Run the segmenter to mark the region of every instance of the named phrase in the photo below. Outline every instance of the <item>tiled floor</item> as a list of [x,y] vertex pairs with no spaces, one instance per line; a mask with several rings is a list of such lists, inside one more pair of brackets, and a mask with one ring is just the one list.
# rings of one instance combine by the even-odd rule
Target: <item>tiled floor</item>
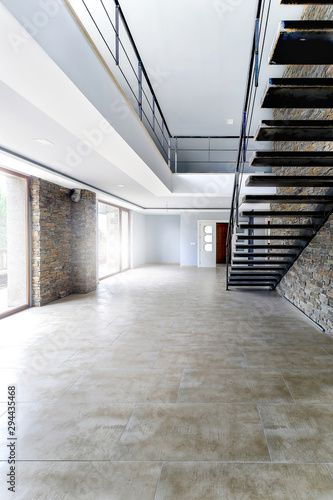
[[[84,296],[72,296],[40,309],[31,309],[0,321],[0,422],[1,426],[0,471],[0,499],[29,500],[268,500],[333,500],[333,339],[322,333],[278,295],[270,291],[225,291],[224,269],[180,268],[176,266],[146,266],[101,282],[97,292]],[[7,386],[14,384],[17,392],[17,462],[16,493],[7,492]]]

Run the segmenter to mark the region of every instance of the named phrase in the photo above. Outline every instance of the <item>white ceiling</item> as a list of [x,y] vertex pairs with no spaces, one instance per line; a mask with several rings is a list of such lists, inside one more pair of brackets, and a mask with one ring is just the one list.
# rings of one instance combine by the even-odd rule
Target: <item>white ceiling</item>
[[[120,0],[120,4],[151,80],[156,94],[173,135],[239,135],[248,68],[254,30],[254,23],[258,0],[148,0]],[[280,6],[280,0],[272,0],[262,64],[261,84],[257,94],[259,104],[269,78],[281,75],[284,68],[268,66],[269,53],[277,32],[280,19],[298,19],[303,11],[303,6]],[[270,116],[270,111],[261,111],[260,117]],[[226,124],[229,118],[235,120],[233,125]],[[254,122],[253,130],[257,127],[259,116]],[[266,7],[271,3],[266,0]]]
[[[227,174],[213,176],[201,175],[197,183],[192,176],[173,176],[132,110],[128,106],[116,85],[101,66],[64,4],[61,3],[59,16],[50,17],[47,25],[38,29],[34,39],[29,39],[17,20],[24,24],[41,10],[40,1],[4,0],[0,6],[0,42],[1,48],[0,81],[0,100],[2,112],[0,127],[0,146],[31,159],[73,179],[65,181],[72,186],[82,182],[145,208],[221,209],[229,207],[232,182]],[[247,73],[256,0],[246,0],[222,15],[220,6],[234,3],[202,0],[121,0],[122,7],[172,133],[176,135],[238,135]],[[81,155],[75,167],[67,162],[70,151],[76,150],[85,137],[84,132],[96,130],[105,116],[112,125],[101,143],[94,146],[87,155]],[[281,18],[299,18],[302,9],[298,7],[279,7],[279,0],[272,0],[272,21],[268,28],[267,45],[263,60],[267,62],[269,49]],[[111,92],[126,108],[127,116],[107,115]],[[258,95],[262,94],[269,76],[280,74],[282,69],[265,65]],[[22,38],[18,51],[13,50],[13,33]],[[44,146],[33,139],[46,138],[52,142],[53,146]],[[37,166],[42,176],[53,175]],[[29,162],[25,161],[20,170],[29,170]],[[93,78],[98,72],[100,92]],[[234,125],[226,125],[227,118],[234,118]],[[69,33],[77,38],[69,44]],[[2,165],[6,166],[6,156],[1,156]],[[79,71],[80,67],[87,71],[83,76]],[[92,70],[89,63],[100,65]],[[15,18],[4,7],[8,8]]]

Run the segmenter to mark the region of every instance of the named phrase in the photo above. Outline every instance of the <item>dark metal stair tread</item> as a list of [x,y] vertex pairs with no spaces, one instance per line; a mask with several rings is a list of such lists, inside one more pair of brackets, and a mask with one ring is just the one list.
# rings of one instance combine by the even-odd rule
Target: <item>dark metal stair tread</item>
[[250,257],[263,258],[268,257],[266,258],[277,257],[281,257],[294,258],[297,254],[298,256],[298,252],[273,252],[275,253],[267,252],[252,252],[248,253],[244,252],[239,252],[241,253],[234,253],[233,256],[235,258],[245,258]]
[[287,229],[296,230],[300,229],[307,230],[314,230],[315,228],[314,224],[306,224],[302,223],[298,224],[291,223],[289,224],[239,224],[239,228],[241,229],[245,229],[249,230],[250,229],[256,230],[257,229]]
[[271,175],[250,175],[247,179],[245,185],[251,187],[261,186],[264,187],[333,187],[333,176],[320,176],[286,175],[282,176],[278,175],[275,176]]
[[329,120],[262,120],[255,135],[255,141],[329,141],[333,140],[333,121]]
[[333,82],[332,78],[321,78],[311,77],[307,78],[299,77],[290,78],[284,77],[269,78],[269,84],[278,86],[282,86],[286,85],[298,87],[301,86],[313,86],[317,87],[328,86],[333,86]]
[[[282,274],[285,270],[286,266],[285,265],[279,266],[270,266],[272,267],[266,266],[256,266],[252,265],[250,266],[232,266],[231,268],[231,272],[236,271],[257,271],[261,271],[265,272],[270,271],[276,271],[280,273],[278,274]],[[248,262],[251,264],[252,261]]]
[[241,216],[246,217],[286,217],[291,218],[295,217],[310,218],[322,218],[326,215],[321,211],[303,211],[299,210],[295,211],[277,211],[267,210],[251,211],[245,210],[241,212]]
[[282,244],[278,245],[260,244],[242,245],[236,244],[236,250],[241,250],[262,249],[269,249],[273,250],[290,249],[288,250],[295,249],[300,250],[302,247],[299,245],[284,245]]
[[301,240],[308,240],[310,236],[306,235],[256,235],[237,235],[237,239],[238,238],[242,240],[296,240],[294,239]]
[[319,151],[314,152],[300,151],[262,151],[260,152],[255,152],[250,161],[250,167],[290,167],[294,166],[301,167],[333,167],[333,151]]
[[303,20],[301,21],[282,21],[280,27],[280,31],[275,42],[270,59],[270,64],[302,64],[306,65],[311,64],[333,64],[333,58],[332,44],[333,38],[333,22],[328,20],[321,21]]
[[333,90],[332,79],[328,78],[273,78],[269,80],[269,84],[262,102],[261,108],[329,108],[333,107]]
[[320,0],[281,0],[281,4],[284,5],[300,4],[300,5],[304,4],[305,5],[311,4],[316,5],[331,5],[333,4],[333,0],[326,1]]
[[276,277],[272,276],[273,277],[267,276],[260,277],[252,275],[254,276],[250,277],[252,276],[230,276],[229,278],[229,282],[248,281],[277,281],[280,277],[281,276]]
[[239,282],[228,282],[228,286],[231,287],[239,287],[254,286],[258,287],[262,286],[266,286],[273,287],[271,286],[275,285],[275,281],[267,281],[263,282],[259,281],[247,282],[241,281]]
[[[287,260],[283,260],[279,259],[273,260],[265,260],[261,259],[263,260],[250,260],[252,261],[246,260],[238,260],[237,262],[233,262],[232,265],[236,264],[243,265],[253,264],[258,265],[264,266],[265,265],[270,265],[274,264],[278,265],[289,266],[291,261]],[[253,257],[253,254],[251,254],[251,257]]]
[[312,204],[316,203],[318,204],[333,203],[333,196],[327,195],[319,195],[315,196],[311,195],[245,195],[242,200],[242,203],[287,203]]
[[230,277],[250,277],[254,276],[261,277],[268,277],[279,278],[283,275],[282,274],[281,272],[272,273],[274,272],[264,272],[260,273],[256,271],[250,272],[232,272],[234,271],[230,272]]

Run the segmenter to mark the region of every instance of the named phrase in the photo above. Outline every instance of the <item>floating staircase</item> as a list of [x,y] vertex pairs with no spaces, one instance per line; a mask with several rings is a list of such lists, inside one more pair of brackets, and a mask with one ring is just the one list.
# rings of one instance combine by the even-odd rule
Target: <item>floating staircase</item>
[[[240,203],[281,205],[281,209],[240,209],[233,241],[226,287],[269,287],[273,290],[333,212],[333,175],[319,175],[316,169],[317,175],[276,175],[272,174],[250,175],[246,182],[246,187],[273,187],[292,188],[286,194],[264,195],[245,195]],[[306,65],[333,64],[333,21],[283,21],[270,58],[270,64]],[[333,83],[331,78],[271,78],[268,84],[261,107],[279,109],[283,108],[326,109],[333,108]],[[255,141],[333,141],[333,120],[288,120],[265,120],[261,122],[255,135]],[[250,167],[308,168],[333,168],[333,151],[259,151],[254,153],[250,162]],[[281,4],[304,4],[333,5],[333,1],[281,0]],[[295,205],[295,209],[291,209],[289,205]],[[238,219],[248,218],[247,222]],[[303,194],[306,187],[308,194]],[[284,210],[285,204],[289,208]]]
[[333,5],[333,0],[328,1],[318,0],[281,0],[281,4],[284,5],[298,4],[301,5]]
[[259,186],[272,187],[333,187],[333,176],[282,176],[260,175],[252,175],[248,177],[246,182],[246,186],[253,187]]
[[333,107],[333,86],[330,78],[275,78],[269,80],[269,84],[262,104],[262,108],[307,108],[329,108]]
[[326,120],[266,120],[261,122],[258,130],[255,136],[255,141],[331,141],[333,138],[333,122]]
[[333,21],[283,21],[280,27],[280,31],[271,56],[270,64],[289,65],[326,65],[333,64],[333,53],[332,49],[333,37]]
[[309,151],[268,151],[264,152],[260,151],[254,153],[250,162],[250,167],[291,167],[289,166],[298,167],[332,167],[333,163],[333,151],[307,152]]

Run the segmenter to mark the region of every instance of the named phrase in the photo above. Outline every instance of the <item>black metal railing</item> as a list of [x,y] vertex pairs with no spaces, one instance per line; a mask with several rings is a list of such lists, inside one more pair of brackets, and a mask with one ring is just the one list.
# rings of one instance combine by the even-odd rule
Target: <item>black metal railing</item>
[[237,163],[236,164],[233,190],[228,229],[226,247],[226,287],[228,291],[229,264],[231,260],[233,243],[233,236],[239,221],[239,199],[242,183],[242,179],[246,162],[246,156],[248,149],[248,144],[250,137],[253,116],[258,86],[263,53],[267,30],[271,4],[271,0],[269,0],[267,9],[265,8],[267,4],[265,0],[258,0],[254,29],[253,39],[245,94],[242,116],[242,123],[239,137]]
[[[173,173],[234,173],[237,158],[239,135],[235,136],[173,136],[171,139],[171,160],[170,167]],[[248,151],[249,155],[255,150]]]
[[[75,7],[75,14],[84,30],[88,33],[92,43],[116,80],[125,96],[132,106],[168,165],[172,173],[234,173],[237,162],[237,157],[239,136],[173,136],[170,130],[154,90],[154,85],[160,83],[158,74],[156,83],[151,83],[148,73],[154,75],[154,71],[146,69],[130,30],[126,19],[118,0],[81,0],[81,9],[78,3]],[[258,53],[258,45],[254,48]],[[252,139],[249,135],[246,140]],[[255,28],[259,31],[259,25]]]
[[170,145],[171,133],[155,93],[144,64],[129,28],[125,17],[118,0],[114,0],[106,5],[105,0],[81,0],[83,9],[81,11],[75,6],[75,12],[85,30],[89,33],[90,37],[105,61],[109,69],[114,76],[123,92],[151,136],[166,162],[170,165]]

